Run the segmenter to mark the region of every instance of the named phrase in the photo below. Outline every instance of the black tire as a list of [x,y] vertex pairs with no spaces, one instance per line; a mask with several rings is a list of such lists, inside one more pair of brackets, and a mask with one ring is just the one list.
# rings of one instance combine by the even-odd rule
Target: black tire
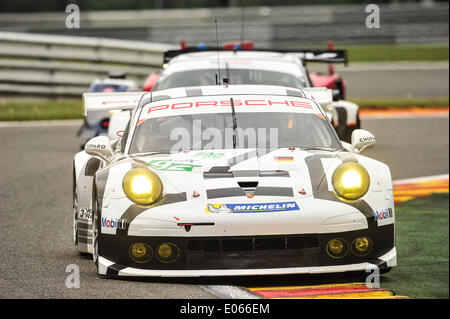
[[98,237],[100,230],[100,215],[99,217],[100,212],[98,208],[98,203],[96,193],[96,187],[94,182],[93,191],[93,196],[92,198],[93,206],[93,252],[92,257],[94,262],[98,270]]
[[352,132],[356,129],[360,129],[361,126],[360,123],[359,111],[357,114],[357,118],[356,125],[352,125],[348,126],[345,127],[345,132],[342,138],[342,140],[343,140],[348,143],[351,143],[351,136]]
[[343,107],[335,107],[336,112],[337,112],[338,119],[337,123],[335,119],[333,121],[334,126],[337,134],[340,140],[345,140],[347,131],[346,133],[347,125],[346,127],[347,119],[347,112],[345,108]]
[[339,94],[333,97],[333,99],[334,101],[343,100],[345,99],[344,91],[344,87],[342,81],[343,80],[338,80],[335,85],[335,90],[338,90]]
[[348,143],[351,143],[351,135],[354,130],[358,128],[357,125],[354,125],[350,126],[346,126],[345,128],[345,132],[342,138],[342,140]]
[[99,275],[99,265],[98,261],[99,253],[99,236],[101,229],[101,210],[98,202],[96,184],[94,178],[93,193],[92,197],[93,207],[93,215],[94,213],[93,220],[93,252],[92,256],[97,272],[97,276],[101,277],[103,275]]
[[361,127],[360,118],[359,111],[357,113],[357,126],[356,124],[357,127],[355,128],[360,129]]

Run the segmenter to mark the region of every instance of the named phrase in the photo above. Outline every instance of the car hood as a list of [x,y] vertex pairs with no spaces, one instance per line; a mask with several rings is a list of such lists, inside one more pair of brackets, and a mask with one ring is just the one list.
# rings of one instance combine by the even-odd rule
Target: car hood
[[133,158],[136,163],[143,164],[158,174],[164,184],[164,193],[186,193],[186,197],[195,196],[208,199],[231,197],[236,200],[240,193],[244,198],[252,195],[265,197],[269,200],[279,197],[311,196],[313,192],[313,185],[311,178],[319,180],[323,178],[325,171],[312,173],[307,158],[334,160],[338,152],[306,151],[298,149],[281,148],[275,150],[235,149],[187,151],[168,155],[158,154],[147,156],[137,156]]
[[[181,223],[200,225],[220,224],[228,235],[234,234],[255,233],[263,223],[267,228],[267,234],[275,232],[278,226],[294,225],[298,228],[300,218],[305,232],[320,231],[319,227],[330,220],[331,226],[346,224],[349,230],[358,229],[367,225],[366,218],[372,216],[373,207],[378,208],[380,202],[393,200],[384,198],[392,192],[389,170],[384,164],[362,156],[346,152],[333,152],[282,148],[268,152],[264,152],[253,149],[194,151],[182,152],[174,154],[158,154],[142,156],[135,155],[119,159],[96,175],[97,182],[106,181],[105,186],[97,185],[102,199],[102,219],[112,218],[116,220],[118,225],[121,220],[130,225],[129,234],[141,235],[150,233],[154,236],[165,234],[171,230],[178,231]],[[331,180],[335,168],[347,160],[357,160],[370,171],[376,170],[379,174],[371,175],[370,195],[365,196],[365,201],[354,204],[342,202],[335,196]],[[131,202],[123,193],[122,182],[124,176],[132,167],[148,167],[160,177],[163,185],[163,198],[151,207],[142,207]],[[253,213],[258,213],[258,224],[252,224]],[[102,227],[102,232],[115,233],[115,229]],[[207,227],[200,227],[201,231],[207,232]],[[342,221],[339,216],[347,216]],[[270,218],[276,214],[277,219]]]

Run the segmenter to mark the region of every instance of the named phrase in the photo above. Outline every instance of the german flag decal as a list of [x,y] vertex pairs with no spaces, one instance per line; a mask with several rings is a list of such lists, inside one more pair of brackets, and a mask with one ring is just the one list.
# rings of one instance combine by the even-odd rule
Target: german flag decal
[[274,157],[275,162],[276,161],[285,162],[290,162],[294,161],[294,158],[291,156],[277,156],[279,157]]

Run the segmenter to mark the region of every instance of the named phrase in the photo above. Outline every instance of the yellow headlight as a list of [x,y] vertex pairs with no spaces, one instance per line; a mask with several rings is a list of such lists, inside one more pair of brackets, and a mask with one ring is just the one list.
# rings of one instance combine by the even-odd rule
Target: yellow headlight
[[348,250],[348,243],[344,239],[336,238],[329,241],[326,248],[329,255],[334,258],[339,258],[343,257],[347,254]]
[[122,185],[124,191],[127,197],[132,201],[139,205],[149,205],[155,202],[161,197],[163,188],[161,181],[157,175],[149,169],[141,167],[137,167],[130,170],[125,176],[123,180]]
[[369,254],[371,252],[372,248],[372,242],[369,238],[365,237],[359,237],[354,240],[352,244],[352,253],[357,256],[365,256]]
[[175,244],[169,243],[163,243],[158,247],[157,252],[157,256],[159,261],[165,263],[170,263],[175,262],[178,258],[180,253],[179,249]]
[[365,195],[369,188],[370,182],[370,178],[368,173],[366,169],[357,162],[347,162],[340,165],[335,171],[332,178],[334,188],[338,196],[348,200],[355,200]]
[[142,263],[149,261],[153,256],[153,250],[149,245],[142,243],[135,243],[130,246],[129,253],[130,256],[135,262]]

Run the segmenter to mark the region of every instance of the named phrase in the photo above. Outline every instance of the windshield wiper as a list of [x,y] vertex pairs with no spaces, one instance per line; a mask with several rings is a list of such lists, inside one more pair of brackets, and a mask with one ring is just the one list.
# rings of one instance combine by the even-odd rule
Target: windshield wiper
[[232,111],[233,129],[233,149],[237,148],[236,147],[236,143],[237,137],[236,133],[237,127],[237,120],[236,116],[234,103],[233,98],[230,98]]

